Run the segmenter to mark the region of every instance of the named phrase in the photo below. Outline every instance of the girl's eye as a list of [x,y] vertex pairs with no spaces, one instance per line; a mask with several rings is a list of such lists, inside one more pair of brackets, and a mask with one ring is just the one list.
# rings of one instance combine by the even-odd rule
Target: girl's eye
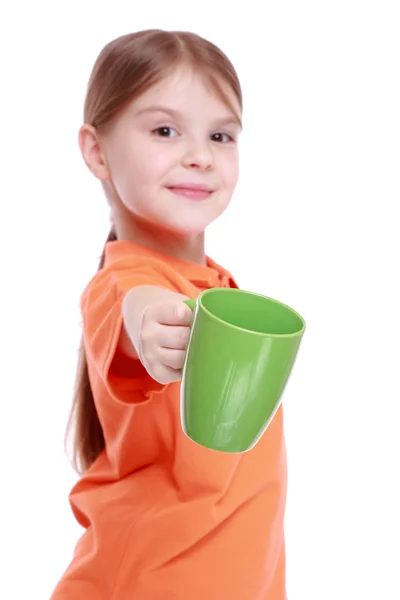
[[154,132],[157,136],[169,138],[174,137],[176,137],[178,134],[175,129],[166,126],[162,126],[154,130]]
[[227,143],[233,141],[234,141],[232,136],[228,135],[229,134],[218,132],[220,133],[213,134],[212,136],[212,140],[221,143]]

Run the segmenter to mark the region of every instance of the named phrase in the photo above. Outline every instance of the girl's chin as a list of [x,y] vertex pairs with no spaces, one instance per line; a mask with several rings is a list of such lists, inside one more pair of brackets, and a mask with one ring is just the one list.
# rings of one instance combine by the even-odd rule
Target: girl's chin
[[178,218],[168,219],[158,222],[160,227],[174,233],[187,236],[198,235],[202,234],[206,229],[217,217],[210,219],[197,220],[192,218],[185,218],[183,215],[182,218]]

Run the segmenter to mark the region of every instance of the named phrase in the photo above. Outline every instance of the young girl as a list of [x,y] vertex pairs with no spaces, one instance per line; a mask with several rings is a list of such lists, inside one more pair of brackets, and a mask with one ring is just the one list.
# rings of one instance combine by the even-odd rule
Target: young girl
[[82,475],[69,496],[73,513],[85,530],[76,547],[73,559],[52,595],[52,600],[285,600],[285,556],[283,527],[286,490],[286,459],[281,407],[260,442],[248,453],[232,455],[208,450],[187,439],[180,426],[180,379],[193,313],[182,301],[212,287],[237,287],[230,273],[204,254],[204,231],[228,206],[238,179],[238,139],[241,128],[242,96],[237,74],[228,59],[215,45],[191,33],[150,30],[120,37],[106,46],[98,57],[89,82],[79,143],[86,166],[101,182],[111,210],[112,225],[98,271],[81,295],[83,336],[74,405],[75,425],[75,462]]

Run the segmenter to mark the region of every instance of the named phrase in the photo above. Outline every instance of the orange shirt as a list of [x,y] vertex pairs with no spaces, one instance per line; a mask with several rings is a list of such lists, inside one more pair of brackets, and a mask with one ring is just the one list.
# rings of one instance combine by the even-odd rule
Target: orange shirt
[[164,386],[151,379],[139,361],[125,357],[117,349],[122,323],[121,305],[126,292],[134,286],[147,284],[162,286],[194,298],[203,290],[212,287],[237,287],[231,275],[208,257],[206,267],[169,257],[127,241],[107,243],[105,267],[95,275],[82,294],[81,305],[84,339],[91,384],[107,447],[71,491],[70,502],[74,515],[85,531],[77,544],[73,559],[53,593],[53,600],[285,600],[284,516],[286,492],[286,457],[281,406],[259,443],[250,452],[234,455],[215,452],[191,442],[182,431],[180,421],[180,383],[174,383]]

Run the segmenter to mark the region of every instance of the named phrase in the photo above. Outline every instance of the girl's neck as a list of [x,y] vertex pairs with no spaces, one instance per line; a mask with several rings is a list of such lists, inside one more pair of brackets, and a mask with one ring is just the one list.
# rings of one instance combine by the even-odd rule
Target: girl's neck
[[204,265],[206,264],[205,249],[205,238],[204,233],[190,236],[180,236],[175,233],[160,229],[151,224],[140,222],[136,219],[130,219],[128,224],[127,219],[119,219],[114,215],[115,226],[118,240],[124,240],[131,241],[166,255],[183,260]]

